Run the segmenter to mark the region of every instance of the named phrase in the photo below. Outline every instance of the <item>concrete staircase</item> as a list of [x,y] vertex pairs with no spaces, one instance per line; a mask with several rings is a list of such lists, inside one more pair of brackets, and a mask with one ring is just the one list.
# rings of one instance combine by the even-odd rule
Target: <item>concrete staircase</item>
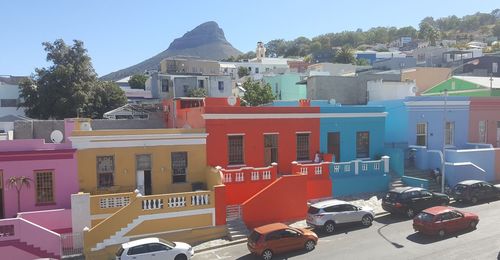
[[400,176],[393,172],[390,172],[391,179],[390,182],[389,186],[389,190],[391,190],[398,187],[403,187],[404,185],[404,183],[402,181]]
[[405,168],[405,176],[413,177],[428,180],[429,188],[430,191],[437,192],[441,192],[441,185],[435,181],[435,180],[430,177],[430,170],[422,170],[415,168]]
[[232,219],[234,220],[227,221],[228,235],[229,240],[231,241],[243,239],[246,239],[250,232],[249,231],[244,223],[241,219]]
[[[22,251],[24,251],[32,255],[34,255],[41,258],[52,259],[59,259],[62,257],[61,256],[51,253],[50,253],[45,250],[41,249],[42,248],[27,243],[18,239],[14,240],[2,241],[0,243],[0,249],[4,246],[11,246],[16,248]],[[9,259],[9,256],[3,256],[7,258],[0,257],[2,259]]]

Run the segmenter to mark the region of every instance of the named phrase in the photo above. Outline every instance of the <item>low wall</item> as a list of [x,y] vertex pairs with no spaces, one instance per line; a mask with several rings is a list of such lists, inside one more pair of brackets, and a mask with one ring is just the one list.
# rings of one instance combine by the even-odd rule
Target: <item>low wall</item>
[[267,187],[246,201],[242,203],[243,220],[250,229],[258,226],[275,222],[284,222],[294,220],[305,219],[307,211],[307,175],[287,175],[279,178]]
[[404,175],[404,171],[405,165],[404,166],[405,158],[405,154],[404,149],[396,148],[384,148],[384,154],[385,154],[390,157],[390,169],[394,172],[399,176],[403,176]]
[[308,200],[331,197],[332,195],[332,184],[331,179],[329,173],[329,167],[331,163],[327,162],[307,164],[300,164],[296,162],[292,162],[292,174],[302,174],[307,176],[307,182],[306,187]]
[[60,234],[65,233],[70,233],[72,228],[71,209],[58,209],[56,210],[37,211],[31,212],[26,212],[18,213],[18,217],[29,221],[50,230]]
[[418,178],[407,176],[402,176],[401,179],[406,186],[417,187],[428,189],[429,185],[429,181],[425,179]]
[[388,175],[374,175],[370,176],[364,176],[342,177],[332,177],[332,191],[333,197],[347,196],[352,195],[363,193],[378,192],[383,192],[388,190],[389,183],[390,179]]

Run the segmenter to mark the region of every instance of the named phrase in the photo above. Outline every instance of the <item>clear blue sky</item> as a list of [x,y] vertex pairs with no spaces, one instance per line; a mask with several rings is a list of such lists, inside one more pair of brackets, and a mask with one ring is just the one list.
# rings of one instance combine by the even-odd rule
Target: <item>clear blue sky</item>
[[34,72],[34,68],[48,65],[45,59],[46,55],[40,43],[61,38],[70,43],[74,38],[84,41],[96,71],[100,76],[138,63],[166,49],[172,41],[203,22],[215,20],[224,31],[227,39],[236,48],[244,52],[254,50],[257,41],[267,42],[279,38],[290,40],[303,36],[310,38],[322,34],[360,28],[364,30],[378,26],[392,26],[401,27],[411,25],[418,29],[418,23],[426,16],[437,18],[452,15],[462,16],[479,12],[490,13],[493,9],[500,8],[500,0],[482,0],[478,1],[464,0],[392,0],[378,1],[310,0],[306,1],[288,0],[259,0],[247,1],[225,0],[171,1],[135,0],[51,0],[47,1],[25,0],[0,0],[0,75],[28,75]]

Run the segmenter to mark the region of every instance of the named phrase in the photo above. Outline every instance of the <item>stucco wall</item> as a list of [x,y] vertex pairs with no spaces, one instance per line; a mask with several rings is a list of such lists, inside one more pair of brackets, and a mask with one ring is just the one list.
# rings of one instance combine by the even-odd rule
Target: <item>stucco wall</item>
[[312,99],[323,99],[321,100],[335,99],[337,103],[346,105],[359,104],[367,104],[367,91],[366,82],[355,77],[329,76],[312,76],[307,79],[307,98]]
[[422,67],[404,70],[401,76],[401,81],[411,80],[415,80],[418,89],[417,94],[418,95],[428,89],[446,80],[449,76],[451,69],[449,68],[444,68]]
[[497,136],[497,122],[500,122],[500,99],[496,98],[471,98],[470,109],[469,134],[469,141],[475,143],[481,142],[479,135],[479,121],[486,121],[487,126],[486,131],[486,143],[492,144],[494,147],[498,147],[499,144],[497,140],[500,140],[500,136]]

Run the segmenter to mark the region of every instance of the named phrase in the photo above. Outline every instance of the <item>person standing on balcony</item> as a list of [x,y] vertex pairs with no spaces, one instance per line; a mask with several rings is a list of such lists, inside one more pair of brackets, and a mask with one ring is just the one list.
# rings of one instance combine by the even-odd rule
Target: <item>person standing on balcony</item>
[[319,151],[317,151],[314,158],[314,163],[320,163],[321,161],[321,155]]

